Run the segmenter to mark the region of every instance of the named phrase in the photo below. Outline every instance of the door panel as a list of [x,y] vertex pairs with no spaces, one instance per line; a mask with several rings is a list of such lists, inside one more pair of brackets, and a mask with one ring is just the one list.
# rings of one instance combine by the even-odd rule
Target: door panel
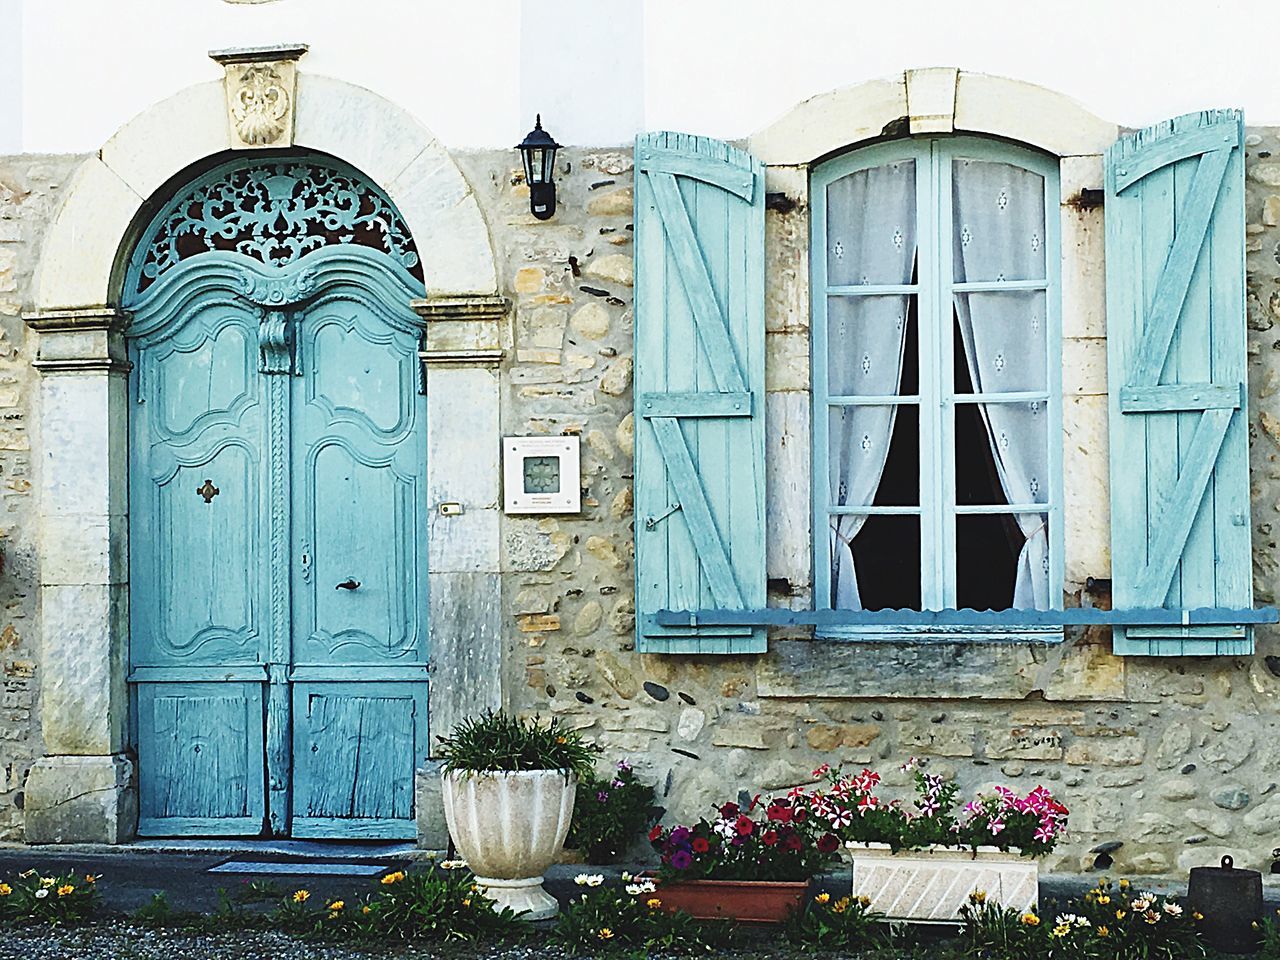
[[[295,381],[293,408],[293,517],[298,562],[293,575],[294,765],[293,833],[298,836],[413,836],[413,774],[426,746],[426,581],[425,398],[418,392],[417,319],[404,307],[397,310],[361,299],[357,291],[340,289],[297,315],[298,364],[303,376]],[[298,682],[321,671],[324,684]]]
[[236,835],[260,833],[263,820],[263,714],[260,683],[159,683],[147,682],[138,686],[140,797],[139,833],[145,836],[184,833]]
[[294,683],[294,837],[379,837],[412,838],[417,832],[413,817],[414,775],[418,756],[425,750],[426,683],[345,682],[335,683]]

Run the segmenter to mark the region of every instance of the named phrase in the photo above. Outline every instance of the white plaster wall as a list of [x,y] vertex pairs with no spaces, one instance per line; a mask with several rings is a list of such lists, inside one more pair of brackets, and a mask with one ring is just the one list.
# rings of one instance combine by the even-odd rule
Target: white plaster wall
[[[915,0],[911,4],[844,0],[496,0],[365,0],[293,0],[248,4],[201,0],[0,0],[0,12],[23,3],[20,108],[9,105],[14,85],[0,67],[0,149],[6,144],[3,124],[20,114],[22,151],[77,152],[94,150],[132,116],[181,87],[221,75],[206,53],[211,48],[296,41],[312,45],[302,68],[367,86],[413,113],[450,147],[507,147],[529,129],[532,111],[541,110],[547,127],[564,143],[605,145],[625,142],[638,129],[676,128],[726,138],[746,137],[810,95],[913,67],[947,65],[1033,82],[1074,97],[1100,117],[1133,127],[1205,107],[1243,107],[1251,125],[1280,123],[1280,95],[1271,58],[1257,54],[1255,39],[1280,33],[1280,5],[1267,0],[1075,0],[1070,4],[1040,0]],[[15,23],[17,16],[0,16],[0,65]]]

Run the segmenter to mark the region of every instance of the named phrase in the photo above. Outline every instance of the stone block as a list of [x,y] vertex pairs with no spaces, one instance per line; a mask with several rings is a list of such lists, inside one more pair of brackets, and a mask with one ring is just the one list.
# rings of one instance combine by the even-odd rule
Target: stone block
[[1136,737],[1111,737],[1077,741],[1068,747],[1065,754],[1066,763],[1073,765],[1096,766],[1128,766],[1141,764],[1145,754],[1145,745],[1143,741]]
[[427,760],[415,773],[415,813],[418,833],[416,846],[427,850],[443,852],[448,850],[450,839],[444,809],[442,793],[442,782],[443,762]]
[[1035,727],[1014,727],[995,731],[988,736],[985,751],[986,755],[994,759],[1056,760],[1063,758],[1063,751],[1061,731],[1053,728]]
[[56,843],[123,843],[133,838],[137,822],[137,797],[132,763],[122,755],[105,756],[46,756],[36,761],[26,781],[24,808],[26,841],[33,844]]
[[41,589],[42,634],[47,638],[41,649],[41,726],[46,750],[53,755],[103,755],[124,750],[127,695],[125,679],[127,652],[127,589],[119,584],[49,585]]

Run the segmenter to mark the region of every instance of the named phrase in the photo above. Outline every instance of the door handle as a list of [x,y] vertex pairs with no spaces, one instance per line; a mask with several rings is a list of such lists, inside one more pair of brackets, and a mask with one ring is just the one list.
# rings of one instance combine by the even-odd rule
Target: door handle
[[337,584],[335,589],[355,590],[360,587],[360,582],[350,578]]

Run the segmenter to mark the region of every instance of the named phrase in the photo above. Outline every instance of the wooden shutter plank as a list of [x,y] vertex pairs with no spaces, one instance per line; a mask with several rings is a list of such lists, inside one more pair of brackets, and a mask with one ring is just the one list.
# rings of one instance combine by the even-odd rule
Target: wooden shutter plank
[[1230,155],[1230,150],[1217,150],[1201,156],[1189,195],[1179,211],[1173,243],[1160,276],[1144,328],[1144,335],[1130,382],[1140,386],[1154,385],[1158,382],[1175,328],[1182,311],[1195,267],[1200,255]]
[[1155,607],[1164,605],[1174,570],[1178,563],[1202,501],[1232,414],[1231,410],[1215,409],[1204,411],[1183,461],[1182,472],[1178,477],[1168,502],[1164,504],[1160,519],[1153,527],[1147,564],[1135,581],[1133,591],[1137,605]]
[[743,392],[746,388],[727,329],[726,319],[717,301],[709,272],[674,175],[667,173],[654,173],[650,177],[659,212],[674,259],[676,270],[690,303],[697,332],[706,348],[704,355],[712,368],[717,388],[722,391]]
[[1239,119],[1227,111],[1214,111],[1209,116],[1225,115],[1228,119],[1211,122],[1207,125],[1178,131],[1142,145],[1140,155],[1127,155],[1113,171],[1116,194],[1121,193],[1153,172],[1173,165],[1181,160],[1222,149],[1231,150],[1237,143]]
[[1168,385],[1150,386],[1124,386],[1120,392],[1120,411],[1125,414],[1185,411],[1198,411],[1206,409],[1239,409],[1243,401],[1240,386],[1219,385],[1207,382],[1193,382]]
[[744,604],[719,532],[716,528],[708,501],[679,425],[674,418],[653,418],[652,423],[677,499],[686,518],[695,549],[717,605],[726,608],[741,608]]
[[643,418],[664,417],[700,418],[705,417],[723,418],[734,417],[749,417],[753,415],[752,395],[748,392],[736,393],[685,392],[664,394],[648,393],[641,395],[639,405]]

